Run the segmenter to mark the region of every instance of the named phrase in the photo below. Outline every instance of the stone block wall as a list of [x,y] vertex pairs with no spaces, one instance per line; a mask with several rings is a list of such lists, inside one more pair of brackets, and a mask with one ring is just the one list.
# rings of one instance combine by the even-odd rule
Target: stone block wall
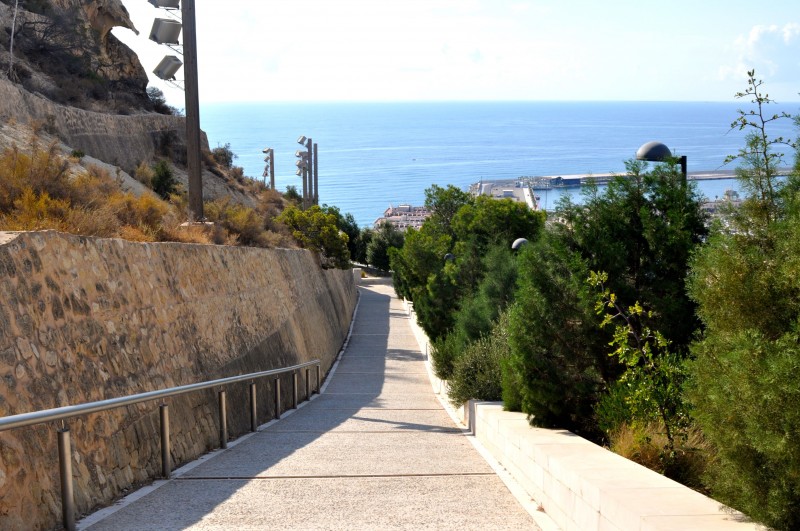
[[[0,416],[94,401],[284,366],[320,358],[324,375],[332,364],[347,332],[357,298],[351,271],[320,270],[312,254],[303,250],[263,249],[169,243],[146,244],[68,235],[48,231],[32,233],[0,233]],[[150,481],[160,473],[158,403],[149,402],[68,420],[72,436],[74,477],[77,507],[82,513],[108,503],[134,486]],[[0,529],[45,529],[59,526],[61,512],[55,424],[0,432]],[[173,462],[177,466],[219,445],[216,392],[206,391],[169,399]],[[228,390],[229,432],[233,435],[249,430],[246,383]],[[259,418],[263,422],[272,416],[268,381],[259,384]],[[290,404],[291,378],[282,380],[283,404]]]
[[[29,93],[2,77],[0,81],[0,119],[7,121],[11,119],[24,123],[39,122],[49,132],[61,139],[68,145],[100,160],[120,167],[132,174],[139,163],[149,161],[169,144],[176,148],[185,144],[185,119],[177,116],[170,116],[153,113],[125,116],[99,113],[57,104],[41,96]],[[203,134],[203,144],[207,149],[207,140]]]

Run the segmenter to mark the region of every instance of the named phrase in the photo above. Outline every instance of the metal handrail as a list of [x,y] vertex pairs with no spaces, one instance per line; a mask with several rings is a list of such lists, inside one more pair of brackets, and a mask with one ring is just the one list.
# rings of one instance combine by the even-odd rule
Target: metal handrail
[[[316,366],[316,393],[320,392],[321,376],[321,361],[316,359],[311,361],[288,367],[252,373],[110,399],[8,416],[0,418],[0,432],[55,421],[63,421],[77,416],[106,411],[147,401],[168,398],[188,393],[250,381],[250,409],[251,431],[257,431],[256,387],[254,380],[293,372],[293,409],[298,407],[298,371],[306,368],[306,399],[310,398],[312,392],[309,367]],[[64,426],[58,432],[58,440],[61,484],[63,525],[69,531],[75,530],[75,512],[69,428]],[[168,405],[160,404],[162,476],[169,479],[171,473]],[[220,447],[227,448],[227,434],[226,391],[219,390]],[[275,419],[280,418],[281,401],[280,396],[280,380],[275,377]]]
[[0,432],[12,429],[54,421],[65,420],[76,416],[109,410],[146,401],[176,396],[187,393],[250,380],[287,373],[320,364],[318,359],[302,364],[281,369],[276,369],[181,386],[122,397],[98,401],[77,405],[61,407],[33,412],[14,415],[0,418]]

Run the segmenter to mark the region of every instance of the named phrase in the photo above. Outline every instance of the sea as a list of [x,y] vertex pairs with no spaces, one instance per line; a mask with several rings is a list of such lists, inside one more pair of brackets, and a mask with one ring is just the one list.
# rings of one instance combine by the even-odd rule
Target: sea
[[[735,169],[736,163],[724,165],[725,158],[738,152],[745,145],[744,132],[730,129],[739,109],[748,112],[754,107],[748,101],[720,102],[470,102],[212,103],[201,105],[200,120],[212,148],[229,144],[246,175],[261,180],[265,166],[263,148],[274,148],[276,188],[283,191],[290,185],[301,189],[302,179],[295,175],[296,150],[303,149],[296,140],[305,135],[318,145],[319,204],[335,205],[344,213],[351,213],[360,227],[370,227],[388,207],[402,204],[423,205],[426,188],[451,184],[466,190],[473,183],[490,180],[509,180],[524,176],[551,176],[587,174],[625,173],[625,161],[633,159],[639,146],[653,140],[665,143],[676,156],[687,155],[689,173]],[[740,191],[735,178],[698,181],[700,192],[713,201],[727,190]],[[797,138],[799,132],[791,120],[779,120],[768,126],[771,137]],[[559,197],[567,192],[580,202],[580,188],[539,192],[543,208],[553,208]],[[767,113],[800,114],[800,102],[768,106]],[[785,166],[793,164],[793,154],[787,148]]]

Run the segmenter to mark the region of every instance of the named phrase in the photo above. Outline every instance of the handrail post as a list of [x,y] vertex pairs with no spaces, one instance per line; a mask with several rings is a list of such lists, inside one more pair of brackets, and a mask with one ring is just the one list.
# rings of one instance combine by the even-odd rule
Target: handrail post
[[297,370],[292,371],[293,379],[293,409],[297,409],[298,405],[298,374]]
[[170,451],[170,446],[169,413],[168,404],[160,404],[160,411],[161,454],[162,464],[162,475],[165,479],[169,479],[171,474]]
[[305,398],[307,401],[311,399],[311,380],[310,376],[311,370],[310,368],[307,368],[305,372],[306,374],[305,378],[306,396]]
[[316,367],[316,374],[317,380],[316,393],[319,394],[321,393],[321,364],[317,362]]
[[225,450],[228,446],[227,414],[226,407],[226,393],[224,390],[220,390],[218,394],[219,398],[219,415],[220,433],[219,431],[220,439],[220,447]]
[[67,427],[58,431],[58,444],[60,472],[62,507],[62,515],[64,528],[68,531],[73,531],[76,529],[75,522],[75,510],[74,495],[72,475],[72,458],[70,438],[70,431]]
[[256,432],[258,427],[257,420],[257,404],[256,383],[252,382],[250,385],[250,411],[251,431]]
[[275,387],[274,386],[275,401],[275,412],[274,417],[276,420],[281,418],[281,388],[279,376],[274,379]]

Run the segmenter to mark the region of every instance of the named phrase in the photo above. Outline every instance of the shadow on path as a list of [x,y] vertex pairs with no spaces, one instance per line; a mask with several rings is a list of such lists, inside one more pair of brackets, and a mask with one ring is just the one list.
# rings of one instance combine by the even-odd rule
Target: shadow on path
[[451,420],[433,395],[425,364],[400,302],[395,298],[389,281],[379,281],[360,287],[361,298],[350,341],[324,393],[289,416],[269,426],[234,447],[224,451],[94,525],[91,530],[159,529],[302,528],[346,529],[399,527],[532,529],[533,522]]

